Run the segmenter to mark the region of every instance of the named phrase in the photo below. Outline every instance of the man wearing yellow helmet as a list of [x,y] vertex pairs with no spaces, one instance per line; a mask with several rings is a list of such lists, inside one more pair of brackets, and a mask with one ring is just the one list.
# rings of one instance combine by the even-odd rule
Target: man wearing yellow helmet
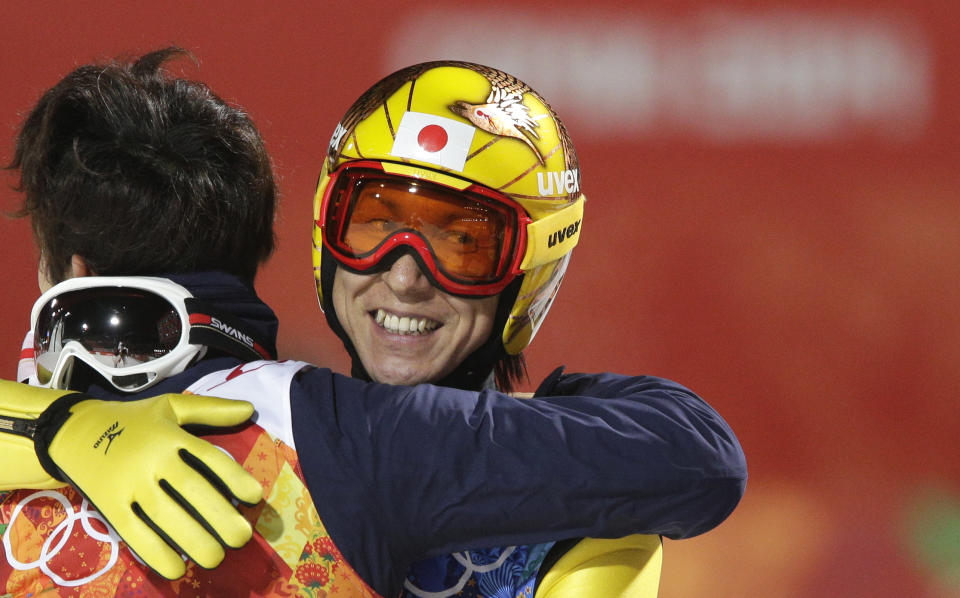
[[[510,389],[525,373],[521,351],[531,342],[551,305],[581,231],[584,208],[578,159],[565,127],[548,104],[530,87],[503,71],[464,62],[432,62],[404,68],[377,83],[349,109],[334,133],[315,196],[314,267],[318,294],[327,319],[352,357],[353,376],[393,384],[431,383],[465,389]],[[584,540],[482,549],[435,557],[414,565],[405,582],[405,596],[496,596],[655,595],[659,579],[660,543],[658,536],[633,536],[614,541]],[[644,401],[623,378],[610,375],[563,375],[560,369],[541,385],[536,396],[573,394]],[[584,459],[604,460],[590,443],[578,448]],[[509,511],[513,501],[505,500],[487,508]],[[512,476],[492,463],[489,475]],[[671,392],[690,392],[659,380]],[[550,462],[530,448],[530,458]],[[513,432],[519,440],[527,431],[520,427]]]
[[[354,360],[355,371],[362,375],[364,368],[386,369],[396,362],[427,361],[409,350],[428,343],[436,350],[456,351],[460,358],[447,358],[441,372],[412,373],[404,382],[431,381],[479,390],[495,368],[501,389],[522,373],[520,353],[533,337],[549,309],[580,233],[584,204],[576,152],[563,125],[543,99],[522,82],[501,71],[467,63],[444,62],[415,65],[389,76],[368,90],[349,110],[333,136],[315,199],[314,263],[318,292],[329,322],[343,339]],[[403,254],[418,264],[421,277],[448,298],[484,311],[485,330],[472,332],[483,343],[466,352],[461,342],[451,342],[450,328],[428,318],[423,324],[431,334],[407,337],[403,350],[388,360],[380,347],[358,331],[367,322],[355,306],[342,305],[336,310],[332,302],[349,302],[344,294],[330,290],[350,285],[350,273],[366,274],[389,269]],[[402,220],[384,218],[383,211],[403,209]]]

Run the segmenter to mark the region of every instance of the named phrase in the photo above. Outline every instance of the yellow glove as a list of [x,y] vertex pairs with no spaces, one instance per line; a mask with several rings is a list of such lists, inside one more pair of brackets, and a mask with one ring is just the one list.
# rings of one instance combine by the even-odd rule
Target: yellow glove
[[[227,491],[243,503],[254,504],[262,498],[262,486],[227,454],[211,444],[182,430],[182,424],[221,427],[241,424],[253,414],[251,403],[191,395],[170,394],[133,401],[100,401],[81,394],[32,389],[43,392],[56,392],[59,398],[51,403],[35,421],[34,443],[38,460],[53,477],[70,482],[96,507],[128,545],[150,567],[169,580],[183,576],[186,566],[177,551],[182,551],[204,568],[215,568],[224,558],[223,546],[240,547],[252,537],[251,526],[224,495]],[[0,395],[13,383],[1,382]]]
[[543,577],[535,593],[535,598],[580,598],[584,596],[602,596],[606,598],[655,598],[658,592],[662,563],[662,546],[660,537],[656,535],[633,535],[616,539],[602,539],[586,538],[580,541],[557,561]]
[[19,489],[48,489],[66,486],[65,482],[55,479],[44,469],[35,453],[33,437],[37,419],[51,403],[63,396],[72,393],[69,391],[42,389],[14,382],[0,380],[0,454],[3,465],[0,469],[0,491]]

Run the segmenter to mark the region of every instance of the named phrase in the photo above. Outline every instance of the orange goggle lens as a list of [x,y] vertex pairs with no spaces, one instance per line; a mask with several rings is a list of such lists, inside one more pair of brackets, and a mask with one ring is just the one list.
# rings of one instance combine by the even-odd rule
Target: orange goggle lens
[[415,250],[429,277],[444,290],[459,295],[489,295],[498,293],[518,274],[526,243],[526,225],[530,220],[522,208],[507,196],[478,185],[459,190],[438,183],[384,172],[376,161],[347,164],[332,175],[322,202],[321,217],[324,244],[340,262],[353,270],[362,271],[373,269],[399,246]]

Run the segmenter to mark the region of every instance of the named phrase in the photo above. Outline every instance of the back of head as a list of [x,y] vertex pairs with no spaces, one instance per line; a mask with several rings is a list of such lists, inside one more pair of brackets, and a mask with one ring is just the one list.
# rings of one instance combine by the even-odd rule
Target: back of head
[[101,275],[152,275],[203,270],[224,270],[252,282],[258,267],[274,249],[273,219],[276,207],[276,189],[270,162],[258,131],[243,110],[229,105],[201,83],[170,77],[161,70],[167,60],[187,54],[179,48],[169,48],[149,53],[130,63],[115,62],[77,67],[43,95],[24,122],[18,136],[12,168],[21,170],[19,189],[25,196],[22,214],[30,217],[48,279],[58,283],[69,270],[72,255],[79,254],[94,272]]

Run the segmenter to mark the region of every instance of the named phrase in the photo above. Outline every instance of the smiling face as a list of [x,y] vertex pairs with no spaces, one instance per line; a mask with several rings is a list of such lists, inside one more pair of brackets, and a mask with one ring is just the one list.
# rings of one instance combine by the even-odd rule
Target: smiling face
[[352,342],[365,369],[374,381],[395,384],[413,384],[438,381],[451,372],[490,337],[497,308],[498,296],[466,299],[449,294],[433,286],[410,255],[403,255],[387,270],[373,274],[356,274],[338,266],[333,283],[332,300],[338,319]]

